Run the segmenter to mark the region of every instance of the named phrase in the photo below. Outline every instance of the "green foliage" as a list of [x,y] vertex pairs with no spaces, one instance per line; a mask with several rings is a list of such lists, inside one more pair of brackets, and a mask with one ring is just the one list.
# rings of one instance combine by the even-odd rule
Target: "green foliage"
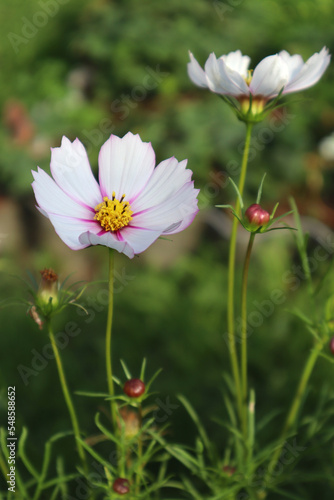
[[[1,254],[1,269],[17,274],[17,267],[45,265],[48,256],[62,271],[67,260],[57,248],[52,256],[35,249],[41,238],[30,185],[36,164],[48,169],[51,148],[59,145],[62,134],[79,138],[86,145],[92,165],[96,170],[98,150],[111,133],[139,132],[144,140],[152,141],[158,161],[174,155],[180,160],[187,157],[198,187],[202,187],[201,208],[210,210],[214,205],[232,203],[231,189],[225,189],[227,176],[234,177],[241,159],[244,127],[217,96],[193,86],[186,73],[189,49],[203,65],[212,50],[217,56],[238,49],[251,56],[253,68],[264,56],[284,49],[307,58],[325,45],[333,49],[332,2],[303,0],[237,2],[202,0],[137,1],[73,0],[58,5],[58,11],[28,39],[22,29],[43,10],[40,0],[2,2],[0,6],[0,55],[1,59],[0,100],[3,118],[0,127],[0,184],[2,201],[12,201],[19,212],[24,243]],[[333,336],[333,276],[330,255],[311,270],[314,298],[308,294],[307,249],[309,257],[317,240],[298,232],[297,243],[305,268],[298,272],[291,236],[278,237],[274,232],[255,249],[249,281],[250,313],[265,311],[263,324],[253,329],[249,339],[250,379],[257,395],[256,417],[251,434],[256,441],[242,444],[232,402],[233,391],[221,398],[221,372],[228,370],[225,324],[226,312],[226,243],[209,224],[203,224],[196,249],[163,268],[143,260],[118,262],[133,279],[116,298],[115,349],[139,373],[138,356],[147,356],[153,373],[164,366],[158,383],[163,395],[178,408],[169,417],[173,434],[160,435],[155,429],[145,428],[155,446],[148,450],[157,461],[146,477],[144,497],[155,498],[153,488],[174,487],[165,496],[211,500],[227,498],[244,487],[242,494],[261,494],[251,481],[259,483],[275,446],[280,446],[277,429],[282,427],[282,409],[289,405],[303,369],[305,356],[314,349],[314,342]],[[19,491],[15,498],[63,499],[75,489],[77,474],[72,439],[63,430],[69,428],[68,417],[59,414],[60,393],[53,360],[45,356],[48,340],[30,319],[7,308],[1,311],[2,330],[0,380],[2,388],[15,383],[20,389],[18,424],[21,434],[17,468]],[[318,215],[332,225],[331,210],[323,206],[321,195],[332,204],[332,163],[326,163],[316,151],[320,140],[334,129],[332,74],[331,66],[320,83],[297,99],[286,97],[285,107],[254,128],[245,203],[254,200],[264,172],[268,172],[263,203],[272,208],[278,200],[286,211],[286,197],[293,193],[303,214]],[[332,457],[324,445],[333,439],[333,394],[326,384],[332,379],[333,358],[325,344],[306,399],[302,401],[305,414],[298,427],[298,446],[308,449],[272,483],[272,498],[333,498]],[[95,319],[91,324],[92,306],[81,297],[89,316],[65,310],[56,321],[61,334],[65,325],[73,319],[79,332],[64,349],[64,361],[73,391],[93,394],[105,374],[100,361],[104,355],[105,313],[93,310]],[[95,398],[76,397],[81,419],[90,437],[97,431],[111,441],[109,426],[91,418],[106,395],[103,386]],[[106,458],[106,440],[94,446],[82,441],[89,454],[108,471],[97,485],[101,494],[108,490],[112,465]],[[22,292],[4,275],[1,284],[3,297],[17,297]],[[230,475],[230,468],[240,464],[245,448],[252,459],[249,468]],[[303,471],[299,482],[287,483],[296,464]],[[87,270],[93,260],[101,262],[100,249],[90,249]],[[24,384],[18,367],[24,365],[32,371]],[[6,414],[5,391],[0,394],[1,417]],[[106,272],[103,262],[93,269],[104,279]],[[33,360],[44,358],[43,370],[32,366]],[[165,471],[166,451],[174,457]],[[5,437],[2,433],[2,458],[6,458]],[[274,302],[274,290],[281,292],[281,302]],[[172,395],[183,393],[182,407]],[[115,362],[118,379],[123,368]],[[29,440],[25,433],[25,424],[30,429]],[[23,37],[20,43],[9,34]],[[237,262],[241,268],[242,247]],[[211,415],[220,415],[213,424]]]

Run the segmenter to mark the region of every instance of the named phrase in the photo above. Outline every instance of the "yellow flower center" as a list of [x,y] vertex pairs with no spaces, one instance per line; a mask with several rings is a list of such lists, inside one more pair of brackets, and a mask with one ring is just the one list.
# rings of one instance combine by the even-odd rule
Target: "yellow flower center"
[[120,201],[115,198],[115,193],[114,191],[112,197],[111,201],[107,196],[103,198],[103,203],[98,204],[95,208],[96,213],[94,219],[100,222],[102,228],[106,231],[117,231],[123,227],[127,226],[132,219],[131,215],[133,214],[129,202],[125,201],[124,202],[125,194],[121,197]]

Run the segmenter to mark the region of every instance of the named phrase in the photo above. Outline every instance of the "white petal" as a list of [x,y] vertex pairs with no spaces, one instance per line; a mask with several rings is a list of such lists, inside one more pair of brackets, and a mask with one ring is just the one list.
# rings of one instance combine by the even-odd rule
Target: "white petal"
[[187,66],[188,74],[191,80],[197,85],[201,87],[208,87],[208,83],[207,82],[205,73],[191,52],[189,52],[190,59],[190,63],[187,64]]
[[117,235],[121,236],[120,235],[120,231],[116,233],[109,232],[105,232],[98,234],[96,234],[90,231],[80,234],[80,242],[85,246],[94,245],[102,245],[116,250],[120,253],[123,253],[130,258],[134,258],[134,251],[123,239],[119,239]]
[[102,195],[111,198],[114,191],[116,195],[116,199],[120,199],[124,193],[129,202],[140,193],[148,181],[153,171],[155,164],[155,155],[151,143],[146,143],[142,141],[138,135],[134,135],[130,132],[121,139],[113,134],[101,148],[99,156],[99,176]]
[[187,159],[179,162],[173,157],[161,162],[155,169],[144,190],[132,204],[131,209],[136,213],[153,206],[157,205],[165,200],[180,189],[184,184],[190,181],[192,174],[192,170],[186,169]]
[[41,210],[49,215],[52,214],[62,215],[75,218],[88,219],[91,217],[92,211],[87,207],[76,202],[61,189],[51,177],[38,167],[38,172],[33,171],[32,173],[35,180],[32,185],[37,202]]
[[320,53],[316,53],[308,59],[304,65],[299,69],[298,73],[293,75],[289,82],[284,89],[284,93],[289,93],[294,92],[305,89],[317,83],[329,65],[331,56],[329,55],[329,51],[324,47]]
[[214,92],[226,95],[238,96],[244,94],[248,95],[249,93],[248,87],[242,76],[237,72],[227,67],[223,59],[217,60],[215,55],[211,53],[205,65],[205,70],[207,77],[210,90]]
[[226,65],[223,60],[218,60],[218,66],[221,74],[225,82],[226,94],[236,96],[245,95],[249,96],[249,88],[243,76],[237,71],[235,71]]
[[225,93],[226,86],[229,82],[225,82],[219,71],[218,62],[214,53],[211,53],[205,64],[205,72],[207,76],[208,84],[211,91],[218,93]]
[[193,206],[188,206],[190,213],[189,215],[183,215],[183,219],[177,223],[174,224],[170,226],[165,230],[164,230],[163,234],[174,234],[182,231],[188,227],[193,221],[199,210],[197,205],[197,201],[193,202]]
[[95,221],[91,220],[83,220],[59,215],[55,215],[51,214],[49,218],[54,227],[56,232],[63,242],[73,250],[79,250],[85,248],[91,244],[87,241],[84,243],[80,241],[80,236],[88,231],[94,232],[98,233],[101,229],[101,227]]
[[281,56],[277,54],[264,58],[256,67],[250,85],[250,90],[253,95],[260,95],[269,98],[276,96],[289,80],[289,71],[288,66]]
[[197,197],[199,190],[194,189],[193,182],[187,182],[183,187],[164,201],[157,205],[141,212],[133,215],[133,219],[129,225],[153,230],[157,230],[161,232],[169,232],[171,233],[178,232],[189,225],[188,221],[193,219],[198,211],[197,202]]
[[120,231],[121,236],[124,240],[133,250],[134,254],[138,254],[146,250],[152,243],[158,239],[161,234],[161,231],[158,231],[141,228],[127,226]]
[[93,207],[100,203],[102,198],[99,186],[93,175],[89,162],[86,151],[82,143],[77,139],[72,143],[64,136],[60,147],[51,149],[51,173],[56,182],[69,196],[83,204]]
[[222,59],[228,68],[240,74],[243,78],[247,78],[248,74],[248,69],[250,62],[249,56],[243,56],[240,50],[238,50],[222,56],[218,59]]
[[287,64],[289,72],[289,82],[296,75],[303,66],[304,62],[301,56],[297,54],[291,56],[288,52],[283,50],[284,51],[279,52],[279,55],[284,61]]

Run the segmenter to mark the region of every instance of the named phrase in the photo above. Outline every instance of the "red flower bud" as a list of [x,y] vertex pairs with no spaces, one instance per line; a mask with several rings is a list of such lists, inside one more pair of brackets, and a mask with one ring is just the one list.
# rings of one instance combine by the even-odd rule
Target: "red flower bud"
[[265,210],[258,204],[253,204],[246,210],[245,215],[246,217],[253,228],[256,229],[267,224],[269,222],[270,218],[270,214]]
[[135,398],[140,397],[145,391],[145,384],[139,379],[129,379],[124,385],[123,390],[126,395],[130,397]]
[[223,470],[228,476],[232,476],[236,471],[236,468],[228,465],[224,465],[226,466],[223,466]]
[[118,478],[114,481],[113,486],[113,488],[114,492],[115,492],[122,495],[128,493],[130,489],[130,484],[128,480],[124,478]]
[[330,349],[333,355],[334,355],[334,337],[330,340],[329,347]]

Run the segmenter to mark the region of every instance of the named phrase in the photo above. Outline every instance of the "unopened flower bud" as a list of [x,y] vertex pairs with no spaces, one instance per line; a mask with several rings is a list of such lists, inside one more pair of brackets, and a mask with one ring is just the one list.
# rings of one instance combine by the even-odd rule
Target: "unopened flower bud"
[[118,478],[114,481],[113,486],[113,488],[114,492],[115,492],[122,495],[128,493],[130,489],[130,484],[128,480],[124,478]]
[[53,308],[58,305],[58,277],[56,273],[51,269],[45,269],[40,272],[41,276],[41,280],[38,293],[39,302],[46,305],[50,303],[50,298],[51,300]]
[[141,396],[145,391],[145,384],[139,379],[129,379],[124,385],[123,390],[126,395],[132,398],[136,398]]
[[264,226],[269,222],[270,218],[270,214],[265,210],[258,204],[251,204],[253,205],[249,206],[245,213],[245,215],[252,228],[257,229],[263,226]]
[[331,341],[330,339],[329,347],[333,355],[334,355],[334,337],[332,337]]
[[228,465],[224,465],[226,466],[223,466],[223,470],[228,476],[232,476],[236,472],[236,468]]
[[124,433],[126,438],[132,438],[139,432],[140,428],[140,419],[138,414],[134,411],[128,409],[128,407],[119,409],[120,416],[123,421],[122,424],[119,420],[118,424],[120,431],[124,426]]

